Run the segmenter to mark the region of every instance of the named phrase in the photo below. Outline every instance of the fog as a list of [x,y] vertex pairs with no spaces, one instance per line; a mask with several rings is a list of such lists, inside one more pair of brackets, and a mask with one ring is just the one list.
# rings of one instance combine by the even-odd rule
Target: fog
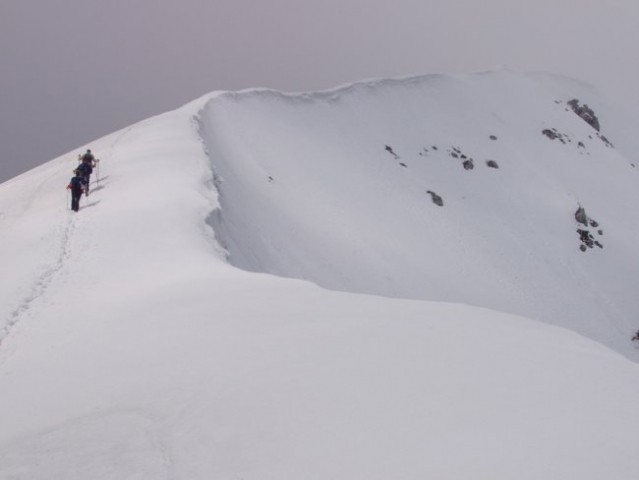
[[413,0],[377,1],[353,0],[109,0],[2,0],[0,14],[0,182],[67,152],[74,154],[91,141],[137,121],[176,107],[212,90],[237,90],[252,87],[267,87],[288,91],[318,90],[372,77],[389,77],[431,73],[463,73],[501,68],[563,74],[591,83],[618,102],[632,108],[639,108],[639,97],[634,86],[639,66],[634,60],[639,4],[630,0],[599,2],[588,0],[556,2],[548,0],[456,0]]

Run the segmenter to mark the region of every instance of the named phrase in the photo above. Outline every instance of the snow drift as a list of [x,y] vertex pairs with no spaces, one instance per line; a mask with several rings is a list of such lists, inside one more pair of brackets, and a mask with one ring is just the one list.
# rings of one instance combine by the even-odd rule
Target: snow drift
[[[330,289],[406,298],[460,302],[518,314],[574,329],[638,360],[629,338],[637,328],[639,261],[634,242],[639,236],[639,174],[634,167],[632,141],[624,134],[630,120],[619,117],[594,91],[574,81],[539,75],[521,75],[502,73],[464,77],[432,76],[366,83],[319,94],[287,95],[266,90],[222,95],[209,101],[202,115],[202,133],[216,173],[221,205],[211,220],[218,239],[228,251],[230,263],[248,270],[306,279]],[[580,208],[585,211],[583,224],[574,216]],[[432,202],[438,196],[443,206]]]
[[[102,160],[100,176],[77,214],[65,210],[64,188],[77,161],[72,153],[0,185],[0,323],[0,479],[326,478],[565,479],[634,478],[637,468],[639,366],[597,342],[540,320],[573,327],[631,357],[634,351],[620,340],[632,325],[635,256],[629,246],[634,230],[631,187],[636,178],[618,119],[585,87],[553,77],[503,74],[463,77],[434,77],[365,83],[318,94],[287,95],[268,91],[217,93],[98,140],[90,145]],[[609,146],[567,106],[574,96],[594,109]],[[584,206],[591,234],[604,246],[582,250],[575,210]],[[541,135],[545,128],[560,133],[567,143]],[[515,118],[517,103],[532,109]],[[462,162],[473,156],[474,169],[465,171]],[[433,203],[429,190],[441,196],[443,207]],[[508,312],[529,312],[530,320]],[[482,102],[492,113],[480,116]],[[491,158],[499,169],[483,164]]]

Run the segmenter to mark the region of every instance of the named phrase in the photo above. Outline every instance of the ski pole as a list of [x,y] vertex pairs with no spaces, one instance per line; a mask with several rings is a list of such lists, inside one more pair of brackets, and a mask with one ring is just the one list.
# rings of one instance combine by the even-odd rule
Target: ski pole
[[71,209],[70,208],[69,203],[69,189],[66,189],[66,200],[65,205],[67,210]]
[[100,160],[98,159],[96,159],[96,186],[99,186],[99,170]]

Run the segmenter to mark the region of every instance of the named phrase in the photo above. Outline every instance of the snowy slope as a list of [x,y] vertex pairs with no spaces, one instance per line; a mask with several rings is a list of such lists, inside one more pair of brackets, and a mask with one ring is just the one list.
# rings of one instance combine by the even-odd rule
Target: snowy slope
[[[303,281],[244,271],[229,264],[218,239],[225,239],[227,249],[244,226],[230,212],[250,214],[249,206],[274,190],[283,199],[281,223],[249,232],[268,245],[302,208],[311,208],[313,195],[324,201],[322,189],[297,174],[301,194],[295,198],[286,186],[286,169],[263,169],[266,183],[237,157],[238,179],[223,170],[232,157],[220,157],[213,120],[222,121],[215,109],[229,107],[226,128],[228,153],[236,154],[243,130],[249,147],[257,134],[246,124],[234,124],[235,102],[278,95],[256,91],[237,94],[216,94],[91,143],[101,160],[100,180],[77,214],[64,210],[64,187],[76,162],[74,151],[0,186],[0,262],[4,270],[0,285],[0,479],[252,479],[314,478],[571,479],[634,478],[637,471],[639,418],[635,415],[639,396],[639,366],[619,354],[572,331],[510,314],[470,306],[331,291]],[[372,196],[355,182],[345,185],[362,206],[345,208],[372,222]],[[310,222],[302,222],[297,248],[338,254],[340,249],[304,232]],[[388,216],[387,242],[414,241],[397,226],[402,219]],[[328,231],[330,218],[343,223],[338,211],[323,216],[313,212],[317,232]],[[334,257],[316,265],[318,281],[332,278]],[[389,204],[409,189],[380,185]],[[254,221],[273,215],[274,205],[260,201],[261,215],[251,214]],[[263,271],[283,265],[276,257],[259,257]],[[287,140],[296,143],[304,131],[301,121]],[[353,256],[358,253],[359,229],[351,230]],[[247,194],[236,200],[228,195],[231,185]],[[272,135],[283,119],[272,113]],[[605,248],[576,258],[592,258],[608,249],[607,236]],[[345,275],[368,274],[345,265]],[[303,96],[294,96],[290,105],[306,104]],[[404,280],[391,277],[388,282],[400,286]],[[353,167],[344,167],[349,175],[359,172]],[[363,174],[365,185],[376,178]],[[375,239],[373,253],[384,241]],[[410,89],[411,81],[395,85]],[[271,106],[284,109],[277,98]]]
[[[576,82],[555,77],[503,72],[465,77],[428,76],[402,80],[370,82],[319,94],[287,95],[265,90],[223,95],[211,100],[203,113],[202,132],[217,175],[222,207],[211,220],[221,244],[228,250],[231,263],[245,269],[310,280],[326,288],[396,297],[460,302],[523,315],[573,329],[639,360],[630,340],[637,328],[639,263],[634,244],[639,236],[639,172],[634,166],[638,143],[621,125],[634,125],[592,90]],[[574,99],[593,108],[601,127],[600,133],[578,116],[567,103]],[[581,205],[589,218],[588,226],[579,224],[574,216]],[[589,233],[590,247],[582,242],[578,229]],[[443,206],[434,204],[429,191],[442,198]],[[560,136],[554,140],[541,133],[545,130]],[[464,169],[464,162],[472,162],[473,168]]]

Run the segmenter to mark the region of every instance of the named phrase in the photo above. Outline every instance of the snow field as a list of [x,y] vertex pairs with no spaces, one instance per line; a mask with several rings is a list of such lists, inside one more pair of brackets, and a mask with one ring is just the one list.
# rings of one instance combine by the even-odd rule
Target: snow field
[[[590,306],[584,292],[632,280],[632,260],[620,271],[618,256],[549,257],[523,256],[533,243],[512,246],[565,206],[554,176],[548,175],[541,205],[527,222],[517,222],[514,203],[503,203],[506,213],[482,220],[462,209],[461,193],[472,195],[479,205],[500,204],[485,191],[495,180],[487,170],[450,196],[452,208],[412,204],[421,186],[414,162],[404,169],[370,143],[369,130],[358,126],[347,136],[350,116],[333,133],[328,112],[347,101],[359,106],[351,115],[370,120],[378,109],[362,90],[377,91],[373,85],[320,94],[333,100],[322,106],[319,120],[312,112],[313,95],[281,100],[256,91],[235,94],[239,106],[218,93],[91,143],[102,162],[100,183],[75,215],[59,206],[75,155],[57,159],[0,186],[1,265],[6,266],[0,289],[4,333],[0,347],[0,479],[209,479],[213,478],[406,479],[569,479],[634,478],[637,470],[639,367],[613,350],[566,329],[519,316],[463,304],[464,298],[482,302],[483,283],[509,286],[508,262],[529,267],[520,282],[540,293],[549,268],[565,269],[565,295]],[[593,215],[610,229],[604,251],[626,252],[612,200],[597,193]],[[422,92],[419,80],[393,84],[392,104],[413,109],[412,95]],[[331,289],[343,286],[398,297],[446,292],[456,303],[366,295]],[[504,165],[506,191],[526,207],[524,181]],[[478,98],[472,87],[490,79],[429,78],[444,91],[468,82],[470,98]],[[632,301],[609,290],[601,294],[611,308],[630,309]],[[287,110],[301,103],[310,109],[293,131]],[[369,173],[368,155],[360,155],[356,136],[366,140],[375,173]],[[565,314],[566,305],[554,296],[547,311]],[[441,174],[450,168],[450,188],[458,179],[451,166],[436,164]],[[633,180],[630,176],[618,184],[622,200]],[[559,236],[559,247],[575,248],[574,239]],[[478,227],[487,223],[505,236],[494,236]],[[411,264],[433,261],[422,274]],[[564,228],[564,221],[553,219],[546,228]],[[458,283],[474,288],[462,299]],[[584,317],[596,334],[595,317]],[[228,263],[233,262],[246,261],[243,271]],[[431,272],[442,285],[428,284]],[[536,307],[532,294],[524,308]],[[299,276],[311,282],[272,274]],[[482,256],[472,254],[479,242]]]

